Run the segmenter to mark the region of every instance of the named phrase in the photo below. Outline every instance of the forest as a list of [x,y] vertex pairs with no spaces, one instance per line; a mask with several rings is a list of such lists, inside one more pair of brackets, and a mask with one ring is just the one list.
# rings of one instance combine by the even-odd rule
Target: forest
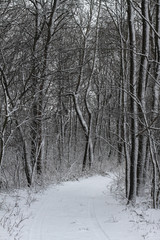
[[147,193],[151,197],[153,208],[158,208],[160,201],[160,118],[159,112],[160,106],[159,98],[160,92],[160,0],[22,0],[0,0],[0,7],[0,189],[7,189],[27,187],[49,181],[57,177],[62,178],[66,176],[70,179],[90,171],[104,173],[108,166],[121,166],[124,171],[124,193],[129,205],[135,205],[138,196],[143,196]]

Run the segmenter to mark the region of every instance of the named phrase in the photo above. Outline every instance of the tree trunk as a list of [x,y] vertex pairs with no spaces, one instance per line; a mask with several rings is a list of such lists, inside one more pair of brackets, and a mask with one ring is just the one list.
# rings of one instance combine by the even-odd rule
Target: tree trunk
[[[146,92],[146,88],[148,73],[148,65],[149,45],[149,32],[150,28],[148,23],[146,22],[149,21],[149,17],[148,10],[149,12],[148,3],[149,5],[148,0],[142,0],[142,4],[141,6],[143,18],[142,21],[143,21],[142,48],[142,52],[140,68],[139,72],[138,93],[138,98],[140,102],[139,111],[139,132],[140,132],[144,129],[145,125],[144,124],[144,120],[142,110],[143,107],[143,111],[146,115],[146,98],[145,96]],[[143,179],[144,173],[144,168],[146,157],[147,141],[147,137],[144,132],[144,134],[139,134],[139,144],[138,155],[137,176],[137,194],[139,195],[143,195],[143,185],[144,181]]]
[[138,148],[138,139],[136,136],[138,132],[138,112],[136,99],[137,97],[137,92],[136,85],[137,81],[136,74],[137,70],[136,65],[136,40],[134,22],[134,13],[131,1],[127,0],[128,8],[128,22],[129,26],[130,46],[130,103],[131,121],[131,125],[130,129],[131,133],[131,145],[130,166],[130,187],[129,192],[128,203],[130,203],[134,205],[136,202],[137,178],[137,168]]
[[[158,35],[159,35],[160,35],[160,0],[157,0],[156,3],[156,32],[159,34],[155,34],[155,46],[156,50],[155,57],[156,66],[155,71],[155,75],[154,94],[153,112],[153,116],[154,125],[155,127],[156,123],[154,120],[157,119],[157,118],[159,114],[159,107],[160,89],[160,84],[159,86],[160,80],[160,39]],[[153,205],[156,209],[158,203],[157,202],[159,196],[157,196],[157,182],[156,184],[157,178],[159,179],[160,182],[160,168],[158,160],[157,152],[154,135],[153,133],[152,139],[153,143],[152,143],[154,146],[153,150],[153,154],[155,158],[155,161],[152,161],[153,165],[153,193],[154,191],[153,198]],[[158,177],[157,176],[156,172],[158,169]],[[156,164],[155,162],[156,160]]]
[[125,50],[126,48],[123,41],[122,36],[121,38],[121,69],[122,87],[123,90],[122,95],[122,99],[123,117],[123,136],[124,146],[125,164],[125,183],[126,193],[126,197],[127,199],[129,195],[130,179],[130,149],[129,145],[128,128],[127,116],[128,106],[128,100],[127,96],[128,96],[127,92],[128,92],[127,80],[125,76],[125,72],[127,68],[126,64],[125,64],[127,61],[127,54]]
[[[142,0],[141,8],[142,10],[142,14],[144,18],[142,19],[143,23],[142,44],[142,52],[140,68],[139,73],[138,93],[138,97],[141,104],[141,107],[139,107],[139,128],[139,132],[143,130],[145,126],[144,124],[144,120],[142,110],[143,107],[143,111],[146,115],[146,88],[148,73],[148,65],[149,45],[149,37],[150,39],[149,33],[150,29],[149,24],[146,22],[149,21],[149,9],[148,4],[149,6],[148,0]],[[147,137],[144,132],[144,134],[139,134],[139,145],[138,154],[137,175],[137,194],[139,195],[143,195],[143,187],[144,179],[143,181],[144,171],[144,167],[146,158],[147,142]]]

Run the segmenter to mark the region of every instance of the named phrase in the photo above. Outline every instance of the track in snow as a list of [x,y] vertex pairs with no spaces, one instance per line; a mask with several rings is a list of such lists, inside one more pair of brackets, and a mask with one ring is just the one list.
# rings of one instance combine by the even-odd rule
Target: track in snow
[[98,217],[96,213],[95,202],[94,204],[95,199],[93,198],[92,197],[90,204],[90,213],[91,219],[95,226],[94,230],[96,235],[98,235],[98,236],[101,240],[105,239],[103,240],[111,240],[110,238],[106,232],[101,225],[100,221],[102,220],[100,219],[98,219]]
[[[23,240],[111,240],[107,234],[107,229],[103,229],[100,223],[105,221],[106,217],[105,211],[102,210],[106,208],[105,197],[103,191],[106,191],[109,180],[108,178],[104,179],[104,177],[98,176],[75,182],[68,182],[54,188],[48,191],[46,196],[39,202],[37,207],[33,214],[34,218],[30,222],[28,227],[28,231],[23,238]],[[102,216],[101,212],[105,213]],[[100,206],[100,213],[98,211]]]
[[[136,240],[142,240],[144,239],[143,235],[139,233],[139,225],[131,214],[133,212],[127,210],[125,205],[121,205],[118,201],[115,200],[108,189],[111,184],[111,180],[108,176],[104,177],[100,176],[96,176],[74,182],[67,182],[47,190],[45,194],[39,201],[31,206],[32,210],[32,218],[25,222],[26,226],[24,226],[22,240]],[[152,237],[151,239],[156,239]]]

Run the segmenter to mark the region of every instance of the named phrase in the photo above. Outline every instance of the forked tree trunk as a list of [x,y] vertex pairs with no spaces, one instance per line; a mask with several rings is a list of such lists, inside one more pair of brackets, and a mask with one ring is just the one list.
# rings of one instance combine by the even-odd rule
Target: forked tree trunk
[[[93,115],[92,110],[90,104],[90,98],[91,100],[90,94],[93,77],[94,72],[95,70],[97,57],[98,43],[99,23],[100,14],[101,6],[101,0],[99,2],[98,9],[98,11],[96,20],[95,37],[95,43],[92,62],[91,67],[90,76],[89,74],[84,100],[85,104],[85,108],[87,115],[88,119],[85,119],[84,115],[80,107],[79,100],[80,95],[80,91],[84,82],[83,76],[84,72],[84,68],[86,59],[86,47],[88,43],[89,32],[91,27],[91,23],[93,19],[93,10],[94,6],[93,2],[91,2],[90,9],[88,25],[87,25],[85,37],[83,34],[83,47],[81,52],[80,65],[80,69],[76,91],[74,94],[72,94],[74,102],[76,112],[81,125],[84,131],[86,139],[85,150],[82,165],[82,170],[86,169],[87,161],[88,159],[88,165],[90,169],[93,162],[94,154],[93,150],[92,133],[93,126],[92,125],[92,119]],[[82,28],[81,31],[83,32]]]
[[[44,5],[37,1],[31,1],[35,9],[34,15],[35,19],[35,29],[33,41],[32,58],[32,83],[33,87],[32,89],[34,98],[35,98],[33,103],[32,110],[31,133],[30,131],[31,139],[31,160],[32,166],[33,176],[35,175],[34,170],[38,175],[42,175],[42,131],[43,103],[43,99],[44,89],[46,77],[47,61],[51,39],[53,36],[53,23],[54,15],[56,11],[59,2],[58,0],[54,0],[50,6],[49,15],[42,18],[41,11],[43,12]],[[44,41],[43,52],[42,56],[38,63],[37,62],[36,57],[39,50],[38,48],[40,43]],[[48,26],[47,27],[45,38],[41,39],[42,34],[44,29],[44,26]],[[42,62],[40,69],[36,68],[39,66],[39,62]]]
[[86,167],[87,163],[87,158],[89,161],[89,167],[91,167],[91,163],[93,162],[93,146],[91,137],[92,121],[92,116],[90,116],[89,123],[87,124],[86,120],[85,120],[82,112],[79,105],[78,98],[79,97],[78,94],[74,94],[73,96],[75,107],[77,114],[79,120],[82,127],[84,131],[86,140],[85,149],[82,165],[82,170],[84,171]]
[[[6,141],[5,138],[5,136],[6,128],[8,124],[8,119],[9,113],[8,109],[9,103],[9,101],[12,107],[13,108],[11,109],[15,109],[15,106],[11,98],[10,93],[8,87],[7,81],[7,77],[5,73],[2,68],[0,68],[1,74],[2,72],[2,77],[1,82],[2,80],[2,86],[4,93],[5,101],[6,105],[5,114],[6,114],[5,119],[3,123],[1,134],[0,147],[0,176],[1,174],[1,167],[2,167],[5,150],[5,149],[7,146],[7,141],[9,140],[9,136]],[[28,186],[30,187],[32,183],[31,177],[31,173],[30,164],[28,161],[27,152],[27,144],[25,139],[23,135],[23,131],[21,126],[22,124],[23,123],[19,124],[19,119],[16,113],[16,109],[15,111],[13,110],[13,113],[12,113],[14,117],[16,124],[21,140],[23,151],[24,169],[26,176]]]

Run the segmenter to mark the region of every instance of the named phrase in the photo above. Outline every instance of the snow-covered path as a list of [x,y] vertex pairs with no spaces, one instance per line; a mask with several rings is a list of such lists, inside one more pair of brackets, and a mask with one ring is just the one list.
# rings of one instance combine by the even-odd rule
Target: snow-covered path
[[126,214],[125,206],[119,205],[117,201],[115,201],[107,186],[109,186],[111,181],[109,177],[96,176],[74,182],[67,182],[53,188],[49,189],[43,198],[35,204],[32,214],[33,216],[25,227],[24,230],[22,239],[25,240],[122,240],[139,240],[143,239],[137,231],[138,230],[133,228],[133,222],[129,222],[128,215]]
[[[37,214],[32,223],[32,225],[29,231],[29,237],[26,238],[29,240],[59,240],[66,239],[70,240],[75,239],[92,240],[96,239],[103,240],[110,239],[106,231],[104,231],[99,222],[98,219],[100,217],[102,221],[106,219],[103,213],[104,212],[105,196],[103,192],[106,188],[107,182],[104,181],[103,177],[96,177],[74,182],[70,182],[66,183],[62,186],[58,186],[57,189],[53,189],[43,200],[43,202]],[[102,219],[103,216],[105,219]]]
[[[100,177],[97,177],[97,181],[93,178],[86,179],[79,182],[70,182],[66,183],[62,186],[59,186],[48,193],[46,197],[44,198],[41,206],[32,223],[27,240],[60,240],[64,239],[68,240],[77,239],[90,240],[99,239],[101,240],[110,239],[106,232],[102,229],[98,221],[95,206],[96,205],[104,206],[105,198],[103,191],[106,189],[106,184],[104,180],[100,182]],[[98,214],[101,214],[100,209]]]

